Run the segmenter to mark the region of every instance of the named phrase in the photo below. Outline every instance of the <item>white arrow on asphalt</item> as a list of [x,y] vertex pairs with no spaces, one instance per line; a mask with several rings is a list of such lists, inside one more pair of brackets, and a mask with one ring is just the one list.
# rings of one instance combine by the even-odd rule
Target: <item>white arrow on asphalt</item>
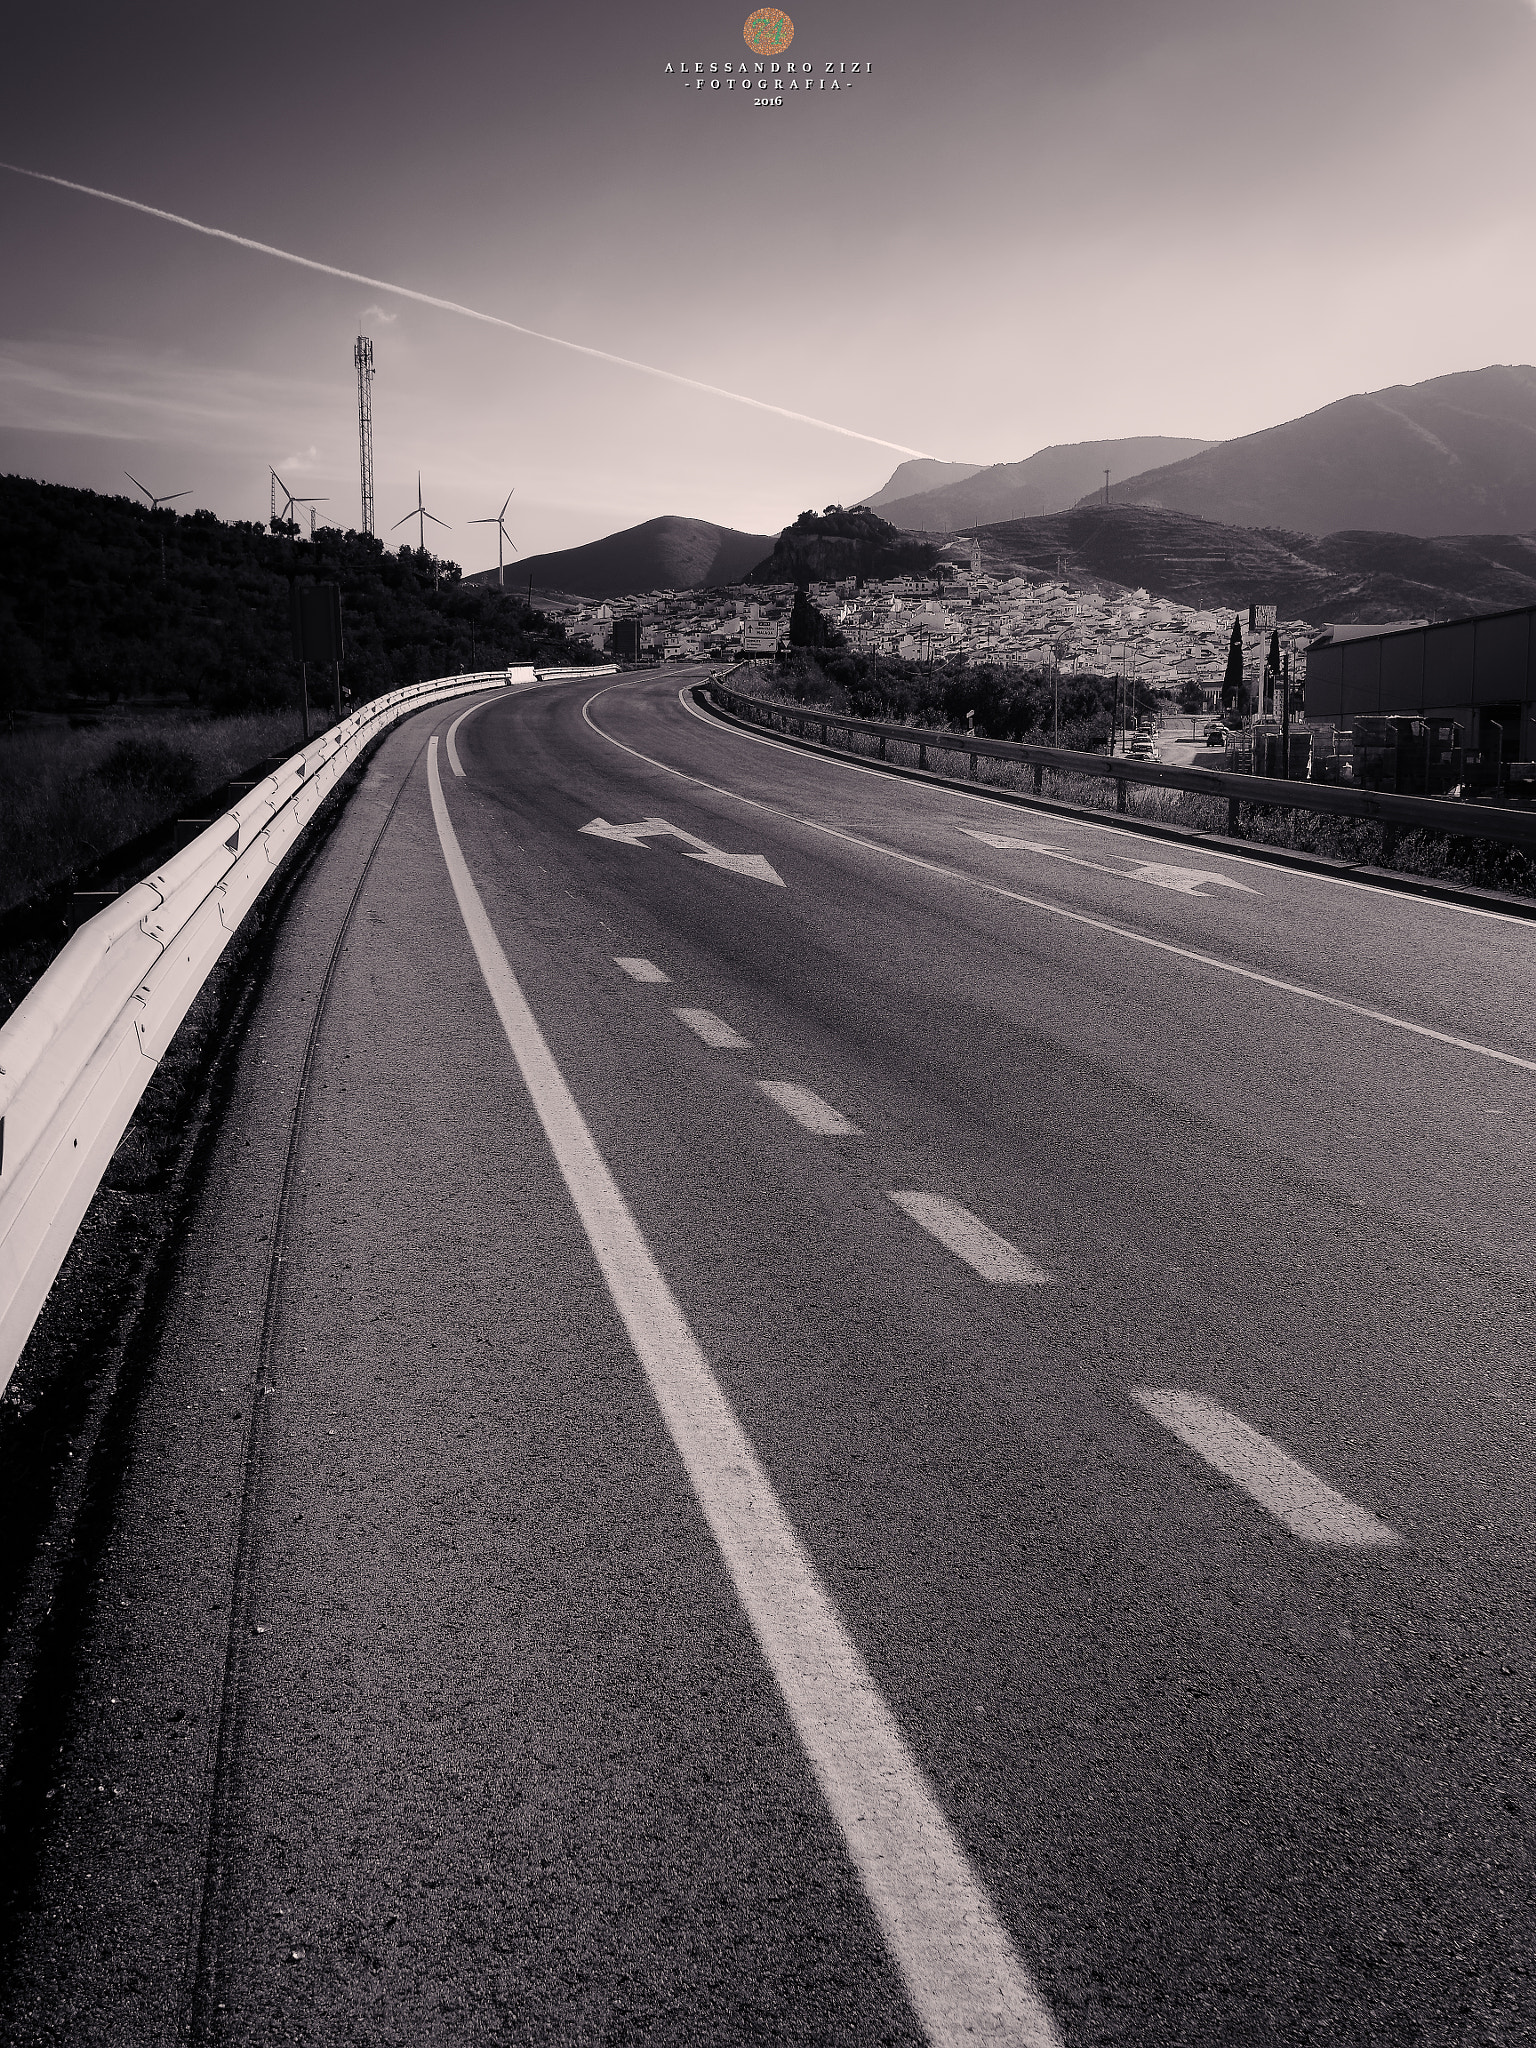
[[766,858],[759,855],[728,853],[660,818],[652,818],[629,825],[613,825],[598,817],[579,830],[584,834],[641,848],[648,838],[669,836],[684,842],[685,857],[781,887],[786,886]]
[[1121,879],[1131,879],[1202,898],[1202,885],[1208,883],[1245,893],[1259,893],[1219,872],[1190,869],[1163,863],[1135,862],[1128,868],[1113,867],[1070,854],[1066,850],[1046,843],[990,833],[963,827],[958,829],[969,836],[995,848],[1026,850]]

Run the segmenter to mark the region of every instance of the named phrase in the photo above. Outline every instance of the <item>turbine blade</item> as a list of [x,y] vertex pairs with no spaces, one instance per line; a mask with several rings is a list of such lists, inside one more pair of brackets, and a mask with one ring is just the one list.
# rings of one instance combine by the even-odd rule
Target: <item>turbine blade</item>
[[421,515],[428,520],[445,528],[445,530],[452,530],[448,523],[442,521],[435,516],[423,511]]
[[153,498],[151,493],[135,478],[133,478],[131,474],[125,470],[124,474],[128,477],[130,481],[134,482],[137,488],[141,490],[147,498],[149,498],[153,505]]
[[399,526],[407,523],[409,519],[418,516],[414,510],[406,514],[403,519],[394,523],[390,530],[392,531],[397,530]]
[[499,519],[504,519],[505,513],[510,504],[511,496],[515,494],[515,490],[509,492],[499,515]]

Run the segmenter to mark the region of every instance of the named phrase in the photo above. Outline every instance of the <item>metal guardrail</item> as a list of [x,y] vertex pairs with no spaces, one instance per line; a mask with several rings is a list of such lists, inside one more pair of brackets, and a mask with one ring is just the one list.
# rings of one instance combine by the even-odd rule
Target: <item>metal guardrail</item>
[[978,759],[996,759],[1033,766],[1035,793],[1041,793],[1045,771],[1115,781],[1118,812],[1127,812],[1129,785],[1173,789],[1227,800],[1229,833],[1239,834],[1241,805],[1246,804],[1373,820],[1400,831],[1411,828],[1494,840],[1536,853],[1536,813],[1490,804],[1371,791],[1218,770],[1189,768],[980,737],[964,733],[859,719],[818,708],[755,698],[714,679],[705,687],[716,702],[751,724],[778,724],[806,739],[817,728],[820,745],[829,746],[831,731],[869,736],[879,741],[878,758],[886,759],[892,742],[918,750],[918,769],[927,771],[931,752],[968,755],[970,780],[976,780]]
[[251,905],[326,796],[369,742],[404,716],[440,700],[536,677],[532,666],[425,682],[370,702],[281,765],[152,874],[81,925],[0,1030],[0,1391],[6,1385],[55,1277],[146,1086],[186,1012]]

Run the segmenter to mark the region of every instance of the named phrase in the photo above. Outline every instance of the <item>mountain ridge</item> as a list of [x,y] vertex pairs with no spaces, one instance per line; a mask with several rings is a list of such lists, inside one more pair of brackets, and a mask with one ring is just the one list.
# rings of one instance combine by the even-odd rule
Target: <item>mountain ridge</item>
[[[509,563],[513,584],[526,587],[531,577],[534,589],[596,599],[611,598],[654,589],[692,589],[737,583],[773,550],[777,536],[752,534],[683,515],[662,515],[574,548],[548,552]],[[494,568],[465,577],[465,583],[487,583],[498,579]]]
[[1102,472],[1107,468],[1114,474],[1137,473],[1219,445],[1199,438],[1155,435],[1050,445],[1017,462],[994,464],[972,470],[970,475],[942,486],[897,497],[886,496],[904,472],[918,468],[916,464],[901,464],[881,494],[866,502],[897,527],[910,532],[937,532],[1069,509],[1096,484],[1102,492]]
[[1407,617],[1443,618],[1536,605],[1536,535],[1493,533],[1432,538],[1373,530],[1342,530],[1318,538],[1293,529],[1229,526],[1169,508],[1103,505],[1101,501],[1059,514],[976,529],[985,568],[991,573],[1024,573],[1053,579],[1060,575],[1084,587],[1130,588],[1206,610],[1246,610],[1250,603],[1277,604],[1281,617],[1323,623],[1379,624]]
[[[1287,528],[1319,537],[1341,531],[1381,530],[1431,539],[1457,534],[1523,533],[1536,527],[1536,366],[1493,365],[1344,397],[1307,414],[1111,483],[1110,502],[1183,512],[1237,526]],[[1088,490],[1077,501],[1086,508],[1094,495]]]

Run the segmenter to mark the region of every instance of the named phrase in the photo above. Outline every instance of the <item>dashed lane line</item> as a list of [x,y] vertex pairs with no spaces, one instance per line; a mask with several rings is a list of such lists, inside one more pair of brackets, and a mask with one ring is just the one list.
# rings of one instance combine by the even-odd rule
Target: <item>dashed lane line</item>
[[673,1014],[712,1048],[727,1050],[750,1050],[750,1042],[713,1013],[700,1008],[674,1008]]
[[1371,1512],[1346,1498],[1269,1438],[1210,1398],[1187,1390],[1134,1387],[1130,1394],[1146,1413],[1269,1512],[1303,1542],[1325,1547],[1382,1548],[1398,1545],[1403,1539]]
[[1038,1285],[1048,1283],[1051,1276],[952,1197],[918,1191],[887,1190],[890,1200],[941,1244],[991,1284]]
[[862,1136],[861,1129],[808,1088],[792,1082],[759,1080],[757,1086],[802,1128],[813,1135],[827,1137]]
[[667,984],[671,978],[651,962],[643,958],[615,956],[615,964],[638,983]]
[[582,707],[582,717],[597,736],[635,758],[707,790],[821,834],[1002,899],[1015,902],[1046,914],[1285,994],[1535,1074],[1536,1060],[1522,1057],[1248,967],[1030,895],[941,863],[898,850],[836,826],[803,817],[759,799],[755,799],[653,758],[606,733],[590,717],[590,708],[600,691]]
[[503,1030],[602,1274],[814,1773],[846,1845],[920,2024],[935,2048],[974,2048],[978,2039],[1006,2040],[1026,2048],[1063,2048],[1054,2019],[803,1546],[593,1138],[499,944],[454,832],[441,783],[435,736],[428,751],[428,782],[434,818],[456,901]]

